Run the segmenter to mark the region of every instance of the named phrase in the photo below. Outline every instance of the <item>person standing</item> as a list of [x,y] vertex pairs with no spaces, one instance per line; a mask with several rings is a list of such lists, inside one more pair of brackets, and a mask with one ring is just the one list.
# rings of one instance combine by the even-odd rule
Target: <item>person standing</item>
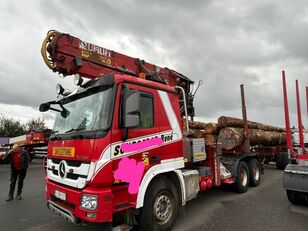
[[26,176],[28,165],[29,167],[29,156],[28,152],[17,144],[14,144],[12,149],[8,152],[4,154],[0,155],[0,158],[4,159],[9,158],[11,159],[11,177],[10,182],[11,180],[8,198],[7,197],[6,201],[10,201],[13,200],[13,197],[17,180],[18,178],[18,185],[16,199],[19,200],[21,199],[21,196],[23,185],[24,180]]

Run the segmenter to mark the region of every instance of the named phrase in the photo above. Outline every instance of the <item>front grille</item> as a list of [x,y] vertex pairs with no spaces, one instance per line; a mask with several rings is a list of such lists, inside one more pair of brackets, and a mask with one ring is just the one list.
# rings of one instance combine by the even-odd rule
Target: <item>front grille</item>
[[[88,174],[91,164],[92,163],[72,160],[52,159],[47,159],[47,174],[49,179],[55,182],[70,186],[76,188],[84,188],[87,181]],[[64,171],[65,172],[61,172],[61,177],[60,175],[60,171]]]
[[85,175],[80,175],[72,173],[67,173],[67,176],[65,176],[69,179],[77,180],[79,178],[77,177],[83,178],[87,178],[87,176]]
[[[85,162],[73,160],[65,160],[68,165],[74,167],[80,167],[82,163],[87,163],[89,162]],[[51,159],[52,161],[53,162],[51,163],[58,164],[63,160],[61,159]]]
[[[87,178],[87,177],[86,175],[82,175],[71,173],[67,173],[66,178],[74,180],[76,180],[80,177],[81,178]],[[58,170],[50,169],[48,170],[51,170],[54,175],[59,175],[59,174]]]

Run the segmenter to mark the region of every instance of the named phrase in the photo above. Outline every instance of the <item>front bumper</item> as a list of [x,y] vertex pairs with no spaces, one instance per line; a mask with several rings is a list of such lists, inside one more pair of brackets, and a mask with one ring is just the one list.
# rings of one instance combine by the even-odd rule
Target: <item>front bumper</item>
[[[91,187],[87,187],[82,190],[75,189],[70,187],[66,186],[59,185],[46,178],[46,194],[47,204],[48,208],[59,215],[63,217],[67,220],[76,224],[77,224],[82,220],[90,222],[112,222],[112,194],[111,189],[107,188]],[[98,207],[94,210],[88,210],[80,207],[80,202],[82,194],[87,194],[96,195],[98,198]],[[59,199],[55,197],[55,190],[59,191],[66,194],[66,200],[64,201]],[[93,216],[86,216],[90,214]]]
[[67,220],[75,224],[79,224],[81,220],[76,217],[68,210],[49,200],[47,203],[47,207],[52,211],[57,214],[61,216]]
[[307,185],[308,179],[308,166],[302,166],[290,164],[286,166],[286,167],[283,174],[283,187],[287,189],[297,191],[308,192],[308,183]]

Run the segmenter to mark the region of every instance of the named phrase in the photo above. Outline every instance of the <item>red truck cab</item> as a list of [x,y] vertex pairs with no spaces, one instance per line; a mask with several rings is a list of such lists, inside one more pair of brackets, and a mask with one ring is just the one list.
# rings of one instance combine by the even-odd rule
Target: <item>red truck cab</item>
[[[74,92],[53,104],[62,106],[71,114],[65,118],[58,113],[54,127],[55,132],[51,135],[48,148],[47,173],[46,181],[47,185],[46,197],[50,208],[59,212],[66,214],[68,219],[76,221],[80,219],[93,222],[111,222],[113,214],[131,208],[137,208],[142,206],[145,193],[149,179],[160,172],[152,170],[160,168],[161,172],[167,171],[166,167],[176,169],[184,166],[182,132],[182,123],[177,92],[172,87],[125,75],[115,74],[91,80]],[[128,183],[121,182],[114,178],[114,174],[118,167],[120,161],[124,156],[146,164],[138,193],[132,194],[128,193]],[[124,127],[125,118],[124,111],[124,101],[128,94],[138,94],[139,105],[138,122],[138,126],[132,128]],[[131,152],[124,152],[121,148],[122,140],[125,135],[125,143],[132,144],[160,137],[163,141],[162,145],[145,147]]]

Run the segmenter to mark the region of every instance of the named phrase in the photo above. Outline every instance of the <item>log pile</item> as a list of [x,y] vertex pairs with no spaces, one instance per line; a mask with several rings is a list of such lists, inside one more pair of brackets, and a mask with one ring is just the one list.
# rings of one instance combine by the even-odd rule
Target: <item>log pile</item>
[[189,128],[189,132],[188,135],[186,129],[184,130],[183,135],[186,136],[190,136],[196,138],[202,138],[204,136],[204,132],[202,132],[202,130],[197,129],[193,128]]
[[189,127],[190,128],[198,129],[200,130],[204,130],[204,128],[206,124],[206,123],[195,121],[188,121]]
[[[206,123],[193,121],[189,121],[189,134],[183,134],[188,135],[195,138],[204,138],[206,145],[211,145],[216,144],[218,139],[222,142],[222,148],[226,150],[230,150],[234,148],[238,147],[242,145],[244,141],[243,132],[243,120],[237,118],[222,116],[218,118],[218,123]],[[264,124],[251,121],[248,121],[249,135],[250,143],[252,146],[257,145],[261,145],[265,146],[285,144],[286,142],[286,138],[285,129]]]
[[205,140],[205,144],[208,145],[212,145],[217,143],[218,135],[219,134],[205,134],[204,138]]
[[205,123],[204,129],[206,134],[218,134],[220,129],[219,130],[219,125],[216,123],[207,123],[206,125]]
[[[249,129],[249,135],[250,145],[254,146],[255,145],[262,145],[266,146],[283,144],[286,143],[286,134],[281,132],[273,131],[268,131],[257,129]],[[228,128],[221,129],[219,135],[219,140],[220,140],[222,144],[222,148],[226,150],[230,150],[234,148],[242,145],[244,141],[243,133],[243,129],[241,128],[227,127]]]
[[[219,127],[217,123],[206,123],[194,121],[190,121],[188,122],[189,126],[189,133],[188,135],[195,138],[204,138],[206,146],[207,145],[212,145],[217,143],[217,140],[219,132]],[[185,127],[184,128],[184,135],[188,136],[187,135],[186,132]],[[185,121],[184,121],[183,125],[185,126]]]
[[[218,120],[218,125],[220,128],[233,127],[243,128],[244,124],[243,125],[243,120],[241,119],[231,117],[221,116]],[[285,129],[264,124],[251,121],[247,121],[248,127],[249,128],[253,129],[257,129],[267,131],[285,132]]]

